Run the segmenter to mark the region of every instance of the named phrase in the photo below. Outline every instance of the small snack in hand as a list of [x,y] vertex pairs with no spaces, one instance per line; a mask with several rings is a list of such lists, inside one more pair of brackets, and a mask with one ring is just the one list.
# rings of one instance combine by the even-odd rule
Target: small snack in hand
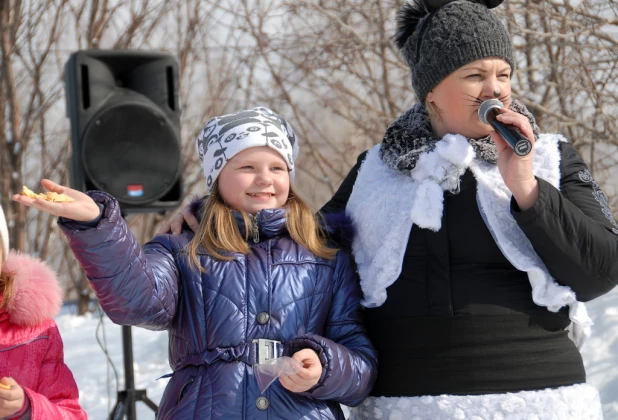
[[74,199],[64,194],[59,194],[55,192],[47,192],[46,195],[48,201],[55,202],[71,202],[75,201]]
[[24,185],[22,189],[22,194],[30,198],[36,199],[39,198],[47,201],[54,202],[70,202],[74,201],[74,199],[64,194],[59,194],[55,192],[48,192],[45,194],[41,193],[37,194]]
[[11,386],[9,385],[7,385],[0,383],[0,388],[7,390],[10,390],[11,388]]
[[24,185],[23,184],[22,191],[22,195],[24,195],[30,198],[36,199],[39,198],[45,198],[47,197],[43,194],[37,194]]

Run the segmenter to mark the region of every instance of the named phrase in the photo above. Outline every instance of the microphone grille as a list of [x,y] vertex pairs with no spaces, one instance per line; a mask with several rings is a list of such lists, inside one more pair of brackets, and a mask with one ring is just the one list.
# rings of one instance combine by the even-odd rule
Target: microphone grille
[[504,104],[500,100],[496,99],[490,99],[481,103],[480,107],[478,112],[480,121],[485,124],[489,124],[486,118],[489,111],[494,108],[498,108],[500,109],[504,107]]

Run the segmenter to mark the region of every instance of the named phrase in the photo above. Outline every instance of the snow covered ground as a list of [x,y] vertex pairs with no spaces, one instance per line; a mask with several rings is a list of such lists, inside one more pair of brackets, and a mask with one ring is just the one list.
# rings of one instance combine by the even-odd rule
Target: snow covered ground
[[[108,319],[93,315],[78,317],[70,314],[70,309],[66,308],[56,319],[65,342],[65,360],[73,372],[80,390],[80,401],[92,420],[105,420],[115,404],[117,388],[124,389],[121,328],[111,323]],[[618,289],[589,304],[588,308],[595,323],[592,337],[585,346],[583,353],[589,381],[600,390],[606,420],[618,420]],[[171,372],[167,360],[167,332],[153,332],[138,328],[132,328],[136,389],[146,389],[149,398],[158,404],[168,379],[156,379]],[[154,413],[140,401],[137,405],[138,420],[154,419]],[[118,383],[103,351],[97,342],[97,336],[107,350],[118,374]]]
[[594,322],[592,336],[585,345],[582,352],[587,374],[588,382],[596,386],[599,390],[604,412],[605,420],[618,420],[618,288],[615,288],[612,292],[587,304],[588,311]]
[[[117,398],[117,386],[124,391],[123,351],[121,327],[112,323],[108,318],[104,317],[102,324],[100,317],[91,314],[81,317],[68,314],[62,314],[55,318],[63,338],[65,349],[65,361],[72,370],[80,391],[80,402],[92,420],[105,420],[113,408]],[[137,389],[146,389],[148,397],[158,404],[168,380],[164,379],[156,380],[161,376],[171,372],[167,359],[167,333],[150,331],[139,328],[132,328],[133,341],[135,384]],[[154,418],[154,413],[142,403],[137,402],[137,412],[139,420]],[[118,383],[113,370],[97,340],[97,336],[107,351],[117,372]]]

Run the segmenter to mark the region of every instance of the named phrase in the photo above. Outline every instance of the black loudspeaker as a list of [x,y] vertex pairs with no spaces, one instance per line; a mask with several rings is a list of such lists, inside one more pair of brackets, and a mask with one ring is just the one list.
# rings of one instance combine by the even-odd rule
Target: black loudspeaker
[[95,189],[107,192],[116,198],[124,212],[140,212],[163,211],[179,206],[182,200],[182,167],[180,133],[180,111],[178,89],[178,63],[172,55],[158,52],[111,50],[82,50],[72,54],[65,65],[65,84],[67,112],[71,125],[72,144],[71,167],[71,187],[81,191]]

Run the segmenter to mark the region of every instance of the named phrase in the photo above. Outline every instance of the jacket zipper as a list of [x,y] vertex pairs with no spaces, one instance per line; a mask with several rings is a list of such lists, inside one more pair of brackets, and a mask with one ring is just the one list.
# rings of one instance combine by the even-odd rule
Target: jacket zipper
[[252,228],[253,242],[258,244],[259,240],[259,228],[258,223],[259,215],[259,211],[254,215],[256,216],[250,215],[252,214],[249,215],[252,223]]

